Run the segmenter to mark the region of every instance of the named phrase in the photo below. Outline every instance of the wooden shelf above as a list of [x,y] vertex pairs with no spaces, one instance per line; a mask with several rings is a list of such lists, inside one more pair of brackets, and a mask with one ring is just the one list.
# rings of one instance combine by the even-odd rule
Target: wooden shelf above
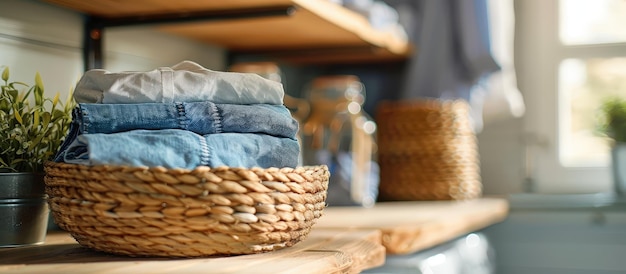
[[[190,14],[205,13],[209,14],[206,21],[196,20],[192,22],[168,23],[156,25],[159,30],[206,43],[221,46],[234,53],[253,54],[265,54],[285,61],[297,63],[341,63],[399,61],[404,60],[411,55],[411,46],[405,41],[389,33],[373,29],[365,17],[332,2],[321,0],[265,0],[259,1],[239,0],[217,1],[180,0],[176,1],[164,0],[140,0],[128,1],[106,0],[44,0],[44,1],[100,18],[105,21],[123,18],[147,18],[153,16],[167,15],[182,18]],[[295,7],[295,12],[290,15],[281,15],[219,20],[211,20],[210,14],[234,14],[240,11],[244,12],[274,8],[276,7]]]

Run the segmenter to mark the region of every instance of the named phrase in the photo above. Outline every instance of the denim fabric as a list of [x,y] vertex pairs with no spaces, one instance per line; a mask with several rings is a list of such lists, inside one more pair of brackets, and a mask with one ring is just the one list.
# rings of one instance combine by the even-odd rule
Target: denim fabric
[[292,117],[288,109],[281,105],[268,105],[264,104],[250,105],[216,104],[204,100],[204,102],[176,103],[119,104],[78,104],[73,121],[78,121],[80,134],[104,133],[113,133],[139,129],[184,129],[201,135],[219,133],[260,133],[275,136],[295,139],[298,129],[298,123]]
[[283,104],[284,91],[281,83],[266,79],[256,74],[214,71],[204,68],[198,64],[190,61],[184,61],[170,68],[164,67],[144,72],[123,72],[115,73],[100,69],[87,70],[78,82],[74,91],[74,99],[79,103],[103,103],[107,104],[118,103],[162,103],[208,101],[216,103],[243,104],[268,104],[279,105]]
[[208,166],[213,167],[224,166],[250,168],[255,167],[293,167],[297,166],[300,149],[297,141],[290,138],[280,138],[262,134],[240,133],[228,133],[201,135],[188,131],[176,129],[167,129],[163,130],[138,130],[109,134],[88,134],[80,135],[72,142],[61,156],[66,163],[89,165],[162,166],[168,168],[179,168],[192,169],[198,166]]
[[73,118],[70,124],[70,127],[68,133],[65,137],[65,138],[55,156],[54,159],[55,162],[62,162],[65,152],[73,141],[78,137],[80,133],[79,130],[81,126],[77,119],[76,120],[78,109],[79,108],[75,108],[72,112],[72,116]]

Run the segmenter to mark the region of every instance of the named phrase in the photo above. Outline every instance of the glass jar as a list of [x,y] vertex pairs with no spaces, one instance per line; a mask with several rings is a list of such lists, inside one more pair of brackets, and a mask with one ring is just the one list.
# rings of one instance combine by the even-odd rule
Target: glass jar
[[314,165],[323,164],[328,165],[331,173],[327,201],[330,206],[337,205],[353,205],[372,206],[376,201],[378,190],[378,167],[374,160],[376,147],[375,140],[376,123],[362,110],[362,106],[365,101],[365,88],[356,75],[338,75],[336,76],[323,76],[314,79],[306,89],[304,94],[310,105],[311,110],[301,129],[303,138],[302,151],[304,165]]

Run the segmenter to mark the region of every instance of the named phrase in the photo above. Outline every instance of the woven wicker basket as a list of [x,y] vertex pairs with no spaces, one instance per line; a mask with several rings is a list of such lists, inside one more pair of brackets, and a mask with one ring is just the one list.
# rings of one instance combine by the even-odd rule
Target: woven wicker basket
[[81,245],[105,252],[137,256],[196,257],[200,256],[260,253],[290,246],[304,239],[325,208],[326,191],[328,186],[329,173],[326,166],[316,166],[296,168],[243,169],[239,168],[199,168],[192,170],[111,166],[88,166],[48,162],[45,167],[45,181],[50,206],[56,222],[61,228],[68,231]]
[[482,191],[476,138],[469,120],[469,106],[465,101],[415,100],[417,101],[381,102],[377,110],[378,138],[378,158],[380,170],[379,200],[459,200],[479,197]]

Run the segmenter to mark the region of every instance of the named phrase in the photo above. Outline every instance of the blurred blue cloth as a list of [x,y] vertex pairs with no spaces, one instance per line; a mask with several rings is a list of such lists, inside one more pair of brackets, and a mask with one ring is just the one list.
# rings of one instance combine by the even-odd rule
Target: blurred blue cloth
[[486,0],[395,0],[391,2],[409,2],[414,8],[414,13],[417,18],[414,22],[415,26],[411,27],[417,33],[411,33],[415,44],[419,51],[409,63],[405,86],[399,99],[413,99],[425,97],[448,99],[461,99],[470,100],[472,87],[478,83],[482,78],[500,69],[499,65],[494,60],[491,52],[488,13]]
[[139,129],[181,129],[191,131],[201,135],[219,133],[260,133],[275,136],[295,139],[298,129],[298,123],[292,117],[288,109],[282,105],[257,104],[253,105],[217,104],[207,101],[202,102],[156,103],[134,104],[79,104],[73,115],[73,120],[78,122],[78,129],[80,134],[104,133],[113,133]]
[[276,137],[262,134],[242,133],[227,133],[200,135],[189,131],[177,129],[166,129],[162,130],[135,130],[124,132],[108,134],[86,134],[80,135],[68,146],[66,151],[60,155],[64,162],[87,165],[161,166],[167,168],[177,168],[192,169],[199,166],[208,166],[213,167],[224,166],[248,168],[255,167],[267,168],[272,167],[296,167],[300,150],[298,142],[294,139]]

